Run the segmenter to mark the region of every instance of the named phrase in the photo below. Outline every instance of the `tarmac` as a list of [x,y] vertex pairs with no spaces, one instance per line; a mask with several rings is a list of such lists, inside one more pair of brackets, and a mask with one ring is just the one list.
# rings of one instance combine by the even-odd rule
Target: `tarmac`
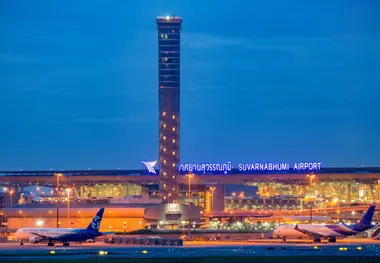
[[335,257],[343,256],[363,258],[363,257],[380,259],[380,241],[376,241],[369,239],[352,239],[336,242],[338,243],[322,243],[318,244],[302,242],[286,243],[275,242],[267,240],[261,240],[238,242],[226,242],[222,241],[206,242],[185,242],[184,246],[180,247],[156,246],[129,246],[117,244],[106,244],[102,242],[77,244],[72,244],[68,247],[57,245],[53,247],[49,247],[45,244],[32,244],[26,243],[22,247],[17,243],[4,243],[0,244],[0,262],[7,262],[21,260],[52,260],[59,259],[68,260],[89,259],[89,257],[95,257],[110,258],[114,257],[135,258],[182,258],[233,257],[287,256],[302,256]]

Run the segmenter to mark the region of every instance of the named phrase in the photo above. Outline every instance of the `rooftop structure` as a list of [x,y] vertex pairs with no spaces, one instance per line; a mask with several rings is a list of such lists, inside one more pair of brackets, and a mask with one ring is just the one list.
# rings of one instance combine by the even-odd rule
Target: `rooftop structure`
[[170,15],[162,16],[158,15],[156,19],[159,20],[167,20],[165,21],[174,20],[182,20],[180,16]]

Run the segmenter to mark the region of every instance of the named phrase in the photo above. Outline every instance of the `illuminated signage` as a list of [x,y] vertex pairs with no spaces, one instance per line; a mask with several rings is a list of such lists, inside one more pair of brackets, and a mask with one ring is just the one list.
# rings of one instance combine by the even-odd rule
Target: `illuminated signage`
[[[239,163],[237,167],[239,171],[289,171],[291,168],[296,171],[301,170],[314,170],[312,171],[320,170],[321,166],[321,162],[296,162],[292,166],[288,163]],[[203,164],[182,164],[178,166],[178,171],[206,173],[207,172],[214,172],[218,171],[223,172],[226,174],[232,170],[232,166],[231,161],[227,163],[223,163],[215,164],[217,163]]]
[[205,173],[208,172],[221,171],[227,174],[227,172],[232,170],[232,166],[231,162],[227,162],[229,163],[215,164],[216,163],[207,164],[183,164],[179,165],[178,169],[179,171],[192,172],[201,172]]
[[150,173],[156,174],[156,172],[154,168],[157,162],[157,161],[150,162],[146,162],[142,161],[142,162]]
[[178,203],[173,203],[169,204],[169,205],[167,213],[170,214],[176,214],[180,213],[180,208]]
[[[288,163],[250,163],[248,164],[240,164],[238,165],[239,171],[280,171],[289,170],[290,168],[290,164]],[[319,162],[299,162],[301,163],[296,163],[292,166],[293,170],[320,170],[321,163]]]

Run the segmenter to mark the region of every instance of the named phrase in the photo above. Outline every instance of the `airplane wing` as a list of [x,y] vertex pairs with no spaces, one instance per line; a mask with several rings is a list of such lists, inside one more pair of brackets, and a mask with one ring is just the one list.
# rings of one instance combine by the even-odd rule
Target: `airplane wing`
[[42,242],[42,241],[51,239],[51,237],[43,235],[33,232],[30,234],[32,234],[40,238],[41,239],[36,240],[36,243]]
[[102,235],[113,235],[116,233],[114,232],[101,232]]
[[297,224],[294,229],[310,237],[315,238],[328,237],[324,235],[323,235],[319,233],[304,229],[300,229]]

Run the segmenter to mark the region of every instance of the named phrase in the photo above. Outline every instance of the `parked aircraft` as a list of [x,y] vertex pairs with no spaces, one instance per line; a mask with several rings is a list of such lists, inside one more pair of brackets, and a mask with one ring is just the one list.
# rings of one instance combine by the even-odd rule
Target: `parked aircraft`
[[110,234],[113,232],[99,232],[99,229],[105,208],[101,208],[88,226],[87,228],[24,228],[18,229],[15,234],[15,239],[20,241],[21,246],[25,240],[29,240],[30,243],[37,243],[47,241],[49,246],[54,246],[54,243],[63,243],[63,246],[69,246],[69,242],[82,242],[88,240],[94,239],[99,236]]
[[372,223],[372,219],[375,209],[375,205],[371,205],[364,215],[358,223],[350,226],[343,224],[310,224],[288,225],[282,225],[275,229],[273,233],[273,238],[281,238],[285,241],[291,238],[297,239],[302,238],[312,238],[316,242],[321,242],[321,239],[326,239],[330,242],[336,242],[337,238],[352,236],[367,230],[373,227]]

